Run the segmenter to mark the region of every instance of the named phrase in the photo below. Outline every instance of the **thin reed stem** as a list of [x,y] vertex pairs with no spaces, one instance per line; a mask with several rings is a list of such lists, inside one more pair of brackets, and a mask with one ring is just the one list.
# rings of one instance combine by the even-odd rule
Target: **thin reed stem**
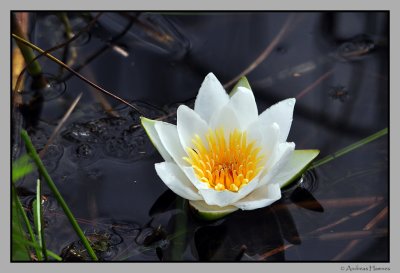
[[319,160],[314,162],[308,169],[312,169],[318,167],[331,161],[332,160],[344,155],[358,148],[375,140],[387,134],[388,132],[388,128],[385,128],[367,137],[348,146],[338,151]]
[[33,145],[29,136],[25,130],[21,130],[21,136],[26,146],[28,152],[37,166],[40,174],[41,174],[56,198],[66,215],[69,221],[82,242],[87,250],[89,255],[93,260],[98,261],[98,259],[95,253],[76,220],[68,206],[61,195],[52,179],[46,169],[44,165],[36,151]]
[[34,247],[35,251],[37,257],[40,257],[41,253],[40,247],[39,247],[34,234],[33,229],[28,218],[21,202],[19,198],[16,193],[15,189],[15,185],[12,185],[12,197],[14,200],[18,212],[22,217],[24,223],[28,231],[28,233],[33,243],[34,242],[35,243],[33,247]]

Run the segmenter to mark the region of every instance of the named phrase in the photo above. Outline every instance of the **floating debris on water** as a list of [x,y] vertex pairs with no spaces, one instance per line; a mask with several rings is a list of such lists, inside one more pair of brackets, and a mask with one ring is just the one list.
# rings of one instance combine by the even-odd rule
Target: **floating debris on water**
[[373,39],[369,36],[365,34],[361,34],[345,42],[340,45],[339,46],[336,52],[336,56],[341,59],[347,61],[359,60],[360,59],[364,56],[370,53],[374,50],[375,46],[375,43]]
[[349,97],[349,93],[347,89],[343,86],[339,86],[341,85],[337,86],[331,87],[329,91],[328,90],[329,97],[335,100],[338,100],[343,103],[347,101]]

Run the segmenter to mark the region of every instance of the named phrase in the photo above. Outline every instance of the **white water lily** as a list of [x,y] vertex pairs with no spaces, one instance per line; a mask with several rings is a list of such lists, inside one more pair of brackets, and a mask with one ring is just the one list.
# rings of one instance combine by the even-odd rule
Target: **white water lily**
[[318,154],[319,150],[295,150],[294,142],[286,142],[291,126],[295,102],[294,98],[284,100],[270,107],[259,115],[254,95],[246,79],[242,77],[229,96],[213,73],[209,73],[203,82],[195,101],[194,110],[182,104],[177,110],[177,125],[145,118],[141,118],[142,124],[153,143],[166,162],[155,164],[156,172],[164,183],[174,192],[185,199],[206,218],[215,219],[239,209],[251,210],[267,206],[281,198],[281,188],[297,177]]

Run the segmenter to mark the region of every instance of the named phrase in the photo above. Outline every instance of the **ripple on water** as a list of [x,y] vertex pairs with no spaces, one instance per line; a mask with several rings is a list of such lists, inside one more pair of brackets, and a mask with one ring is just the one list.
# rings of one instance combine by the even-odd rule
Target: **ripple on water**
[[302,177],[302,181],[301,185],[302,187],[310,192],[315,192],[318,188],[318,180],[319,182],[315,169],[312,169],[305,172]]
[[47,171],[50,173],[54,172],[57,168],[60,161],[64,153],[64,147],[61,145],[57,143],[53,143],[48,146],[46,151],[42,158],[43,163],[46,167]]
[[[47,148],[46,152],[43,155],[41,159],[46,168],[49,173],[53,173],[58,167],[58,165],[64,153],[64,146],[56,141],[53,141]],[[54,129],[54,126],[48,124],[41,121],[39,127],[33,128],[29,128],[27,131],[35,148],[39,152],[44,148],[48,141],[50,137],[51,133]]]

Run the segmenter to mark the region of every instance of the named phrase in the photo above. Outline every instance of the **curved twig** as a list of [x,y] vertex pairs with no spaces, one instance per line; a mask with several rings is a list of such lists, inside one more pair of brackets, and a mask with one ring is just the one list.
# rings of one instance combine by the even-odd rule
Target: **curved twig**
[[19,75],[16,82],[14,89],[14,91],[18,91],[19,87],[21,83],[23,74],[24,74],[29,66],[37,60],[46,54],[61,48],[67,45],[73,41],[80,37],[81,34],[89,30],[102,14],[102,13],[97,14],[90,23],[78,33],[71,38],[64,42],[60,44],[42,52],[34,58],[28,63],[26,65],[22,70]]
[[79,73],[74,70],[62,62],[52,55],[48,53],[47,53],[43,50],[30,42],[23,39],[17,35],[13,34],[12,33],[12,37],[15,39],[41,53],[48,58],[55,62],[59,65],[90,85],[100,91],[127,105],[129,106],[139,113],[139,114],[144,115],[138,108],[134,106],[130,103],[119,97],[101,87],[87,79]]

